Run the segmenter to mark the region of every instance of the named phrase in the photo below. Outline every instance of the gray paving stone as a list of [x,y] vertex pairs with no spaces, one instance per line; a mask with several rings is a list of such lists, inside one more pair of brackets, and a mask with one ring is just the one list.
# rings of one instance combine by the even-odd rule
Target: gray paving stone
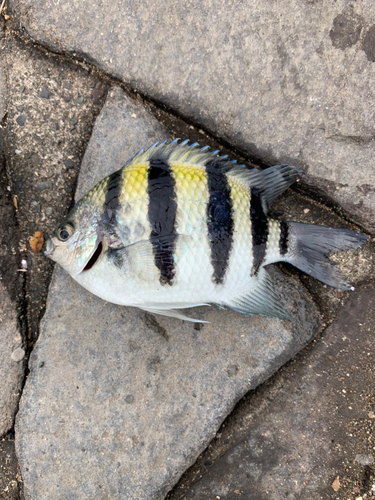
[[[61,268],[56,267],[52,281],[40,337],[30,359],[30,372],[22,397],[16,425],[16,447],[27,499],[83,499],[87,498],[136,499],[162,499],[186,468],[190,466],[213,437],[220,424],[242,395],[268,377],[310,340],[320,323],[317,310],[299,283],[274,270],[283,302],[294,318],[291,322],[259,317],[250,318],[233,312],[209,308],[198,308],[191,313],[211,322],[199,330],[193,324],[166,317],[155,317],[136,309],[116,306],[102,301],[77,285]],[[164,137],[165,132],[141,104],[132,101],[118,89],[112,89],[97,121],[82,166],[77,193],[77,199],[105,174],[115,170],[141,146]]]
[[[18,263],[18,233],[15,216],[10,194],[7,188],[7,182],[3,154],[3,134],[0,126],[0,438],[12,428],[20,394],[24,373],[24,357],[25,353],[18,323],[17,314],[17,308],[22,278],[17,271]],[[4,57],[1,56],[3,52],[3,21],[0,17],[0,125],[7,108],[7,89]]]
[[3,152],[0,142],[0,437],[12,428],[23,381],[24,369],[24,357],[25,353],[18,323],[17,308],[22,278],[17,271],[18,263],[18,234],[13,206],[10,195],[7,189],[7,181],[2,156]]
[[335,320],[302,363],[298,364],[290,378],[282,378],[276,391],[266,387],[256,399],[256,406],[248,419],[249,425],[243,435],[210,469],[188,492],[182,495],[175,492],[172,499],[201,500],[211,499],[232,500],[242,498],[249,500],[278,500],[282,498],[305,499],[347,499],[372,498],[375,481],[374,453],[375,447],[374,420],[375,401],[374,396],[375,377],[374,373],[375,341],[375,284],[358,287]]
[[337,0],[274,2],[270,0],[249,0],[229,4],[218,0],[207,3],[196,0],[188,2],[153,2],[149,0],[139,3],[105,0],[99,3],[77,0],[66,0],[62,9],[60,0],[9,0],[18,23],[35,39],[58,51],[85,59],[149,97],[166,105],[266,164],[288,162],[303,167],[307,184],[343,207],[352,218],[375,234],[375,197],[373,167],[375,126],[370,104],[375,99],[375,51],[373,46],[375,17],[372,0],[348,4],[347,0]]
[[11,301],[8,292],[0,280],[0,436],[4,435],[8,430],[12,428],[20,394],[24,371],[24,358],[25,352],[22,345],[22,339],[19,330],[17,320],[17,313],[15,303]]

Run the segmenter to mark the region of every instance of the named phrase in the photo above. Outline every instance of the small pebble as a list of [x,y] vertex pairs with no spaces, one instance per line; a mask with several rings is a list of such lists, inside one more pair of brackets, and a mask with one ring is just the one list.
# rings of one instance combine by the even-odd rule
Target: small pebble
[[46,85],[44,85],[41,92],[40,93],[40,97],[42,98],[49,99],[53,94],[54,93],[50,92]]
[[339,491],[340,487],[340,483],[339,476],[337,476],[334,480],[331,485],[332,489],[336,492]]
[[68,80],[67,82],[64,82],[63,87],[64,88],[70,90],[71,88],[71,84]]
[[42,181],[36,184],[35,185],[35,189],[42,191],[47,189],[51,189],[53,186],[51,181]]
[[18,348],[14,350],[11,355],[11,359],[16,362],[18,362],[20,361],[24,358],[25,354],[25,350],[22,348]]
[[306,208],[302,211],[306,214],[309,213],[310,210],[307,208]]
[[24,126],[26,122],[26,115],[20,115],[16,118],[16,122],[21,126]]
[[360,463],[362,465],[366,466],[374,463],[374,459],[373,455],[369,454],[368,455],[364,454],[357,454],[355,457],[355,461]]
[[24,92],[25,88],[24,84],[23,86],[22,84],[19,89],[19,92],[22,93]]
[[273,216],[275,217],[279,217],[283,215],[284,213],[284,211],[282,210],[277,210],[273,212]]
[[15,150],[15,154],[19,155],[20,153],[21,155],[21,151],[17,149]]
[[81,96],[79,97],[74,100],[75,104],[82,104],[84,100],[84,97]]
[[53,208],[51,207],[46,207],[45,212],[47,216],[51,216],[53,212]]
[[66,96],[63,98],[66,103],[69,103],[71,100],[72,99],[68,96]]
[[91,93],[91,95],[92,99],[97,101],[103,97],[104,93],[105,92],[101,89],[99,89],[95,88]]
[[73,162],[72,160],[68,158],[69,159],[65,160],[64,165],[69,169],[73,168],[74,166]]

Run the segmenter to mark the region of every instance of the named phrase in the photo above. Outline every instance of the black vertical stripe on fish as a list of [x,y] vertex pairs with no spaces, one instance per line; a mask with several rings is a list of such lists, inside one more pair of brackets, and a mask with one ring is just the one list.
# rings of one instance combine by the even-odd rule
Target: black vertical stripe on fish
[[121,189],[122,175],[122,171],[116,171],[108,177],[107,187],[107,191],[105,197],[104,207],[106,219],[111,222],[115,221],[116,211],[119,206],[119,198]]
[[153,248],[155,263],[160,272],[160,283],[172,285],[175,274],[174,255],[177,236],[176,229],[176,218],[177,206],[175,188],[175,180],[172,174],[171,168],[165,160],[155,158],[150,160],[148,175],[148,193],[149,197],[148,218],[151,225],[151,233],[150,238]]
[[230,187],[226,176],[220,169],[220,164],[213,162],[205,165],[207,177],[209,196],[207,207],[207,218],[208,236],[211,252],[211,263],[213,267],[213,274],[212,279],[215,284],[222,284],[229,264],[230,253],[232,248],[234,228],[233,209],[230,193]]
[[250,213],[252,237],[253,253],[253,262],[251,274],[256,275],[265,259],[268,236],[268,223],[266,215],[263,208],[260,192],[257,188],[253,187],[251,189]]
[[288,246],[289,228],[288,223],[284,221],[280,221],[280,230],[279,247],[280,255],[285,255],[288,251]]

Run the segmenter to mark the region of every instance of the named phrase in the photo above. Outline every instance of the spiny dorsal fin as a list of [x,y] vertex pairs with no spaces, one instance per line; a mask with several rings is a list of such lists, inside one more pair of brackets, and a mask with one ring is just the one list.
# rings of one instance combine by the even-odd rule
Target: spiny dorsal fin
[[170,142],[166,140],[160,143],[156,143],[146,149],[142,149],[125,164],[127,166],[145,162],[155,159],[184,162],[202,166],[202,167],[208,163],[213,162],[217,163],[218,168],[229,170],[236,162],[227,160],[228,156],[219,156],[219,150],[209,151],[209,146],[200,147],[198,143],[189,144],[189,139],[179,143],[180,139],[176,139]]
[[263,170],[240,168],[237,166],[232,167],[228,173],[231,176],[246,182],[249,186],[257,188],[263,201],[263,207],[266,214],[274,200],[301,176],[302,171],[296,167],[285,164],[283,165],[277,165]]
[[224,173],[243,182],[249,186],[258,189],[263,201],[263,207],[266,214],[274,200],[296,180],[300,176],[301,172],[298,168],[288,165],[279,165],[268,168],[264,170],[252,169],[247,169],[244,165],[240,165],[235,161],[229,161],[227,155],[220,156],[218,150],[209,152],[209,146],[199,147],[198,143],[189,144],[189,139],[179,143],[180,139],[176,139],[172,141],[166,140],[160,143],[155,143],[147,149],[142,149],[126,163],[126,166],[142,163],[156,159],[167,161],[173,161],[184,162],[200,166],[204,166],[213,162],[220,172]]

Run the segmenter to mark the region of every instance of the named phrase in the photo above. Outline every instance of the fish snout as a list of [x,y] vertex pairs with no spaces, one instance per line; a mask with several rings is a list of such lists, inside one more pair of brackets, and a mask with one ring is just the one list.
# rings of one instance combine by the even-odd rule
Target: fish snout
[[44,251],[44,255],[48,256],[52,255],[56,247],[55,246],[51,238],[49,237],[46,242],[46,250]]

